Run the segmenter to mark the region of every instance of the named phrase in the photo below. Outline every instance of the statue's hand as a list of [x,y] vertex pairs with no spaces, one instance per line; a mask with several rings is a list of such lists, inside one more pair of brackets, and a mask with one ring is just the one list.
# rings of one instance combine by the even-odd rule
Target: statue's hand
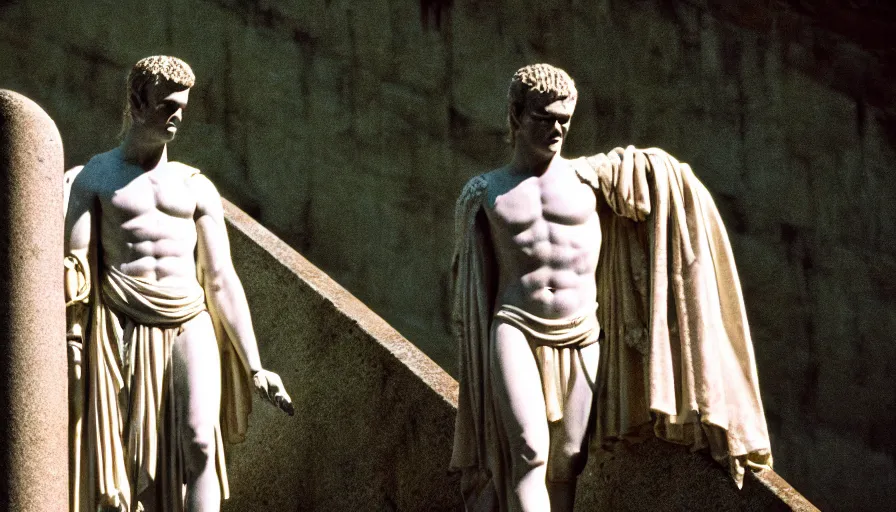
[[80,381],[82,377],[82,343],[80,338],[70,337],[67,343],[68,349],[68,363],[70,384],[72,382]]
[[279,374],[263,369],[253,373],[253,382],[256,389],[261,397],[279,408],[291,416],[295,414],[291,399],[286,391]]
[[69,339],[67,343],[68,350],[69,406],[70,425],[74,425],[81,421],[83,417],[83,410],[85,401],[83,372],[82,361],[83,356],[82,351],[82,342],[78,339]]

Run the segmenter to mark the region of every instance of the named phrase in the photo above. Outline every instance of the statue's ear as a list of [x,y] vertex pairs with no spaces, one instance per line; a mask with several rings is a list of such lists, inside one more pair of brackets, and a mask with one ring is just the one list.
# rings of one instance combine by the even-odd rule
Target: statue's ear
[[511,131],[515,131],[519,128],[520,122],[519,118],[521,113],[522,109],[518,109],[515,105],[510,105],[508,108],[508,121]]
[[145,108],[147,103],[145,97],[145,87],[144,90],[139,91],[131,91],[130,96],[129,94],[130,109],[132,117],[136,119],[142,119]]
[[522,109],[519,108],[515,105],[512,104],[508,106],[507,116],[508,122],[508,126],[510,133],[510,138],[511,142],[515,139],[515,135],[520,125],[520,117],[522,113]]

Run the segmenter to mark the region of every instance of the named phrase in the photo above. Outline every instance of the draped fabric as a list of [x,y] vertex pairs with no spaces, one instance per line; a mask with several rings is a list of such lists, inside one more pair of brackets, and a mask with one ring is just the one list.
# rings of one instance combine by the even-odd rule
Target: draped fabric
[[[598,317],[605,338],[601,342],[599,395],[595,403],[596,427],[593,441],[603,446],[635,434],[653,421],[655,435],[663,439],[697,448],[709,447],[713,457],[727,469],[740,487],[745,466],[771,467],[772,459],[741,290],[728,238],[713,200],[689,167],[659,149],[639,150],[632,147],[569,162],[583,182],[589,184],[598,195],[603,243],[596,273]],[[497,271],[484,209],[488,183],[483,175],[469,180],[458,201],[455,214],[456,248],[453,263],[453,293],[452,327],[459,346],[459,401],[451,468],[464,471],[464,497],[470,509],[493,508],[507,501],[507,451],[492,399],[489,374],[489,340]]]
[[552,422],[560,421],[563,417],[563,406],[567,402],[570,380],[575,371],[583,372],[579,350],[597,342],[600,331],[595,312],[596,305],[592,306],[587,313],[581,314],[568,319],[546,319],[538,317],[512,305],[502,305],[495,314],[493,318],[502,320],[514,326],[524,333],[534,353],[542,384],[542,390],[545,401],[547,421]]
[[181,288],[160,287],[143,280],[131,278],[111,267],[104,270],[100,299],[93,306],[94,323],[87,352],[89,389],[87,416],[88,444],[93,447],[96,460],[94,470],[97,483],[97,503],[133,510],[137,499],[152,483],[156,482],[155,502],[163,504],[160,508],[176,511],[182,509],[182,464],[179,447],[180,433],[177,428],[171,364],[171,348],[181,325],[205,310],[204,295],[198,284]]
[[688,166],[659,149],[637,150],[632,147],[578,161],[576,168],[583,180],[602,191],[604,199],[617,214],[604,218],[606,246],[597,272],[598,302],[607,306],[597,310],[605,333],[601,396],[598,401],[597,438],[606,443],[630,435],[655,415],[654,432],[661,439],[698,448],[708,447],[714,459],[727,468],[737,485],[741,487],[745,467],[771,467],[772,463],[767,427],[761,401],[754,355],[740,284],[728,238],[715,203]]
[[452,267],[453,285],[452,329],[458,344],[459,368],[459,391],[451,468],[462,471],[462,491],[467,510],[494,510],[507,503],[506,482],[505,474],[509,471],[507,442],[497,422],[500,416],[492,399],[489,370],[490,352],[489,337],[497,283],[496,263],[483,204],[487,195],[487,182],[483,176],[476,176],[466,184],[456,204],[455,217],[455,250]]
[[[98,507],[111,507],[124,511],[142,510],[140,500],[154,503],[154,509],[176,512],[183,509],[185,475],[180,444],[182,437],[177,420],[171,355],[174,342],[184,324],[199,315],[208,314],[203,287],[203,269],[197,268],[198,281],[191,280],[171,286],[131,277],[114,268],[104,268],[101,273],[90,272],[88,263],[68,256],[65,261],[68,276],[75,276],[80,285],[79,293],[66,306],[89,305],[89,318],[80,323],[87,330],[82,353],[80,378],[72,383],[73,399],[82,403],[83,417],[72,417],[71,440],[71,509],[85,512],[95,512]],[[223,441],[238,442],[245,438],[251,404],[249,377],[219,319],[212,314],[222,365],[221,422],[215,427],[216,467],[224,500],[229,496]]]

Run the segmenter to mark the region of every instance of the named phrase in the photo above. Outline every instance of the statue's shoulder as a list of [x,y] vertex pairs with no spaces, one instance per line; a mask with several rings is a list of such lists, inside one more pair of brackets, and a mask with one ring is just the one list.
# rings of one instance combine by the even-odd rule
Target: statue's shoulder
[[488,183],[487,174],[484,174],[475,176],[468,181],[463,188],[455,206],[455,231],[458,236],[462,233],[467,232],[473,225],[475,219],[484,206],[488,192]]
[[190,178],[201,175],[200,169],[188,165],[181,162],[173,161],[169,161],[168,165],[175,169],[176,171],[181,172],[187,177]]
[[600,187],[598,177],[597,168],[600,166],[601,158],[606,159],[606,155],[602,154],[592,156],[575,158],[567,161],[581,181],[587,184],[597,191]]
[[470,179],[464,186],[458,199],[458,204],[470,205],[476,203],[480,203],[487,195],[490,176],[494,171],[488,173],[477,175]]
[[197,202],[197,206],[204,211],[220,211],[221,207],[221,195],[211,180],[197,168],[178,162],[169,161],[169,165],[177,172],[181,175],[187,187]]
[[100,189],[104,181],[108,179],[111,173],[118,169],[121,165],[121,158],[116,148],[112,150],[98,154],[90,158],[87,163],[79,168],[75,167],[66,172],[67,177],[71,179],[71,186],[76,189],[82,191],[96,191]]
[[117,148],[106,152],[95,155],[89,159],[87,163],[83,166],[82,173],[90,173],[101,172],[110,168],[115,167],[120,165],[121,161]]
[[217,189],[207,175],[203,174],[200,169],[191,166],[178,161],[169,161],[168,165],[183,178],[188,187],[201,196],[210,199],[217,199],[219,196]]

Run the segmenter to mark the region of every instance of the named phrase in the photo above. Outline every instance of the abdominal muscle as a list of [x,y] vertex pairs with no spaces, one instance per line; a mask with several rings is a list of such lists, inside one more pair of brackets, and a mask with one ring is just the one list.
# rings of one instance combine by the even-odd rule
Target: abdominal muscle
[[183,284],[184,279],[196,281],[196,265],[194,255],[196,243],[195,223],[190,219],[177,218],[157,211],[150,215],[144,215],[121,224],[113,222],[103,226],[102,233],[103,259],[106,266],[116,268],[126,275],[163,285],[168,284]]
[[595,273],[600,249],[600,231],[598,217],[594,214],[585,223],[573,226],[556,224],[540,219],[529,229],[496,244],[499,263],[499,287],[496,308],[506,305],[518,307],[531,314],[547,319],[559,319],[581,314],[595,307],[596,295]]
[[587,280],[577,276],[571,276],[566,272],[559,272],[543,267],[505,285],[499,292],[500,301],[496,306],[510,305],[518,307],[534,315],[547,319],[560,319],[580,314],[595,304],[596,291],[593,276]]

